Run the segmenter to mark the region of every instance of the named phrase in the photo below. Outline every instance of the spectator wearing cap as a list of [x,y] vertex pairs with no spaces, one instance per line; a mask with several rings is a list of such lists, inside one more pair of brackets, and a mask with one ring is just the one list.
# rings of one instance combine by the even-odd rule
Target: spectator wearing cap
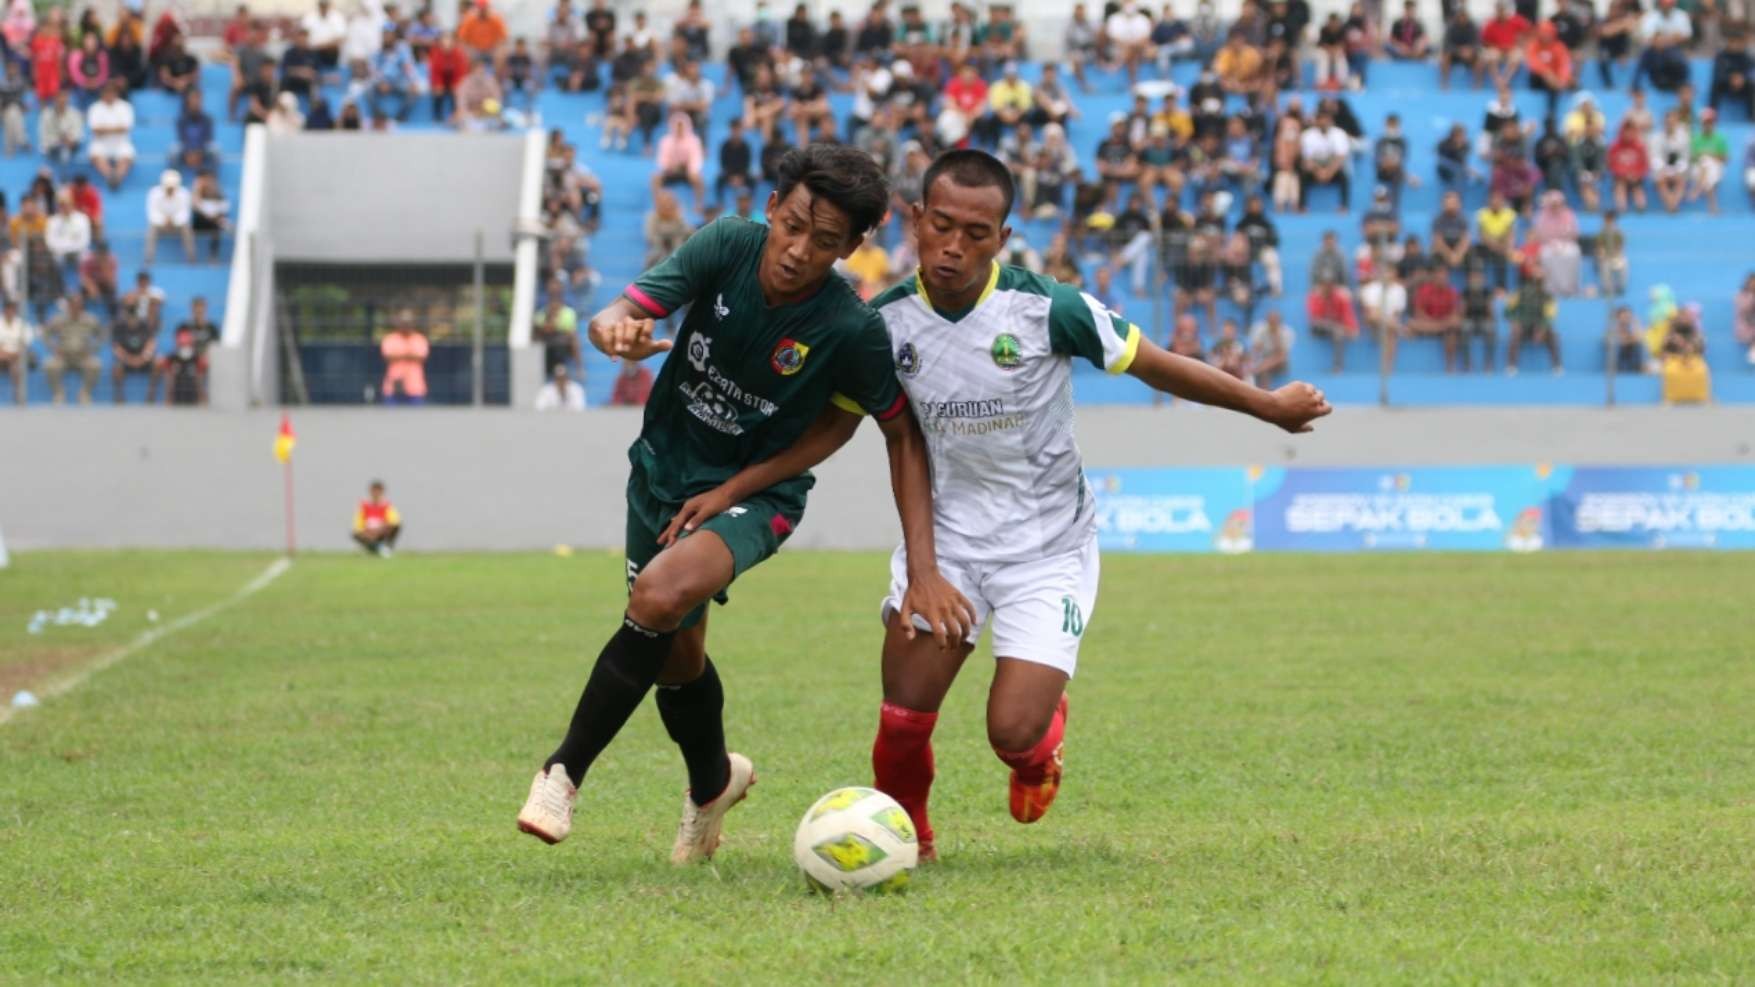
[[192,88],[184,95],[182,109],[176,121],[177,145],[173,157],[173,167],[195,171],[211,166],[215,161],[214,120],[204,109],[202,92],[197,88]]
[[1340,197],[1339,210],[1345,212],[1350,204],[1350,176],[1347,170],[1352,141],[1335,123],[1333,116],[1329,112],[1319,111],[1312,126],[1304,130],[1300,136],[1300,152],[1299,165],[1301,184],[1299,191],[1299,211],[1307,210],[1309,190],[1314,186],[1335,185]]
[[415,314],[412,309],[404,307],[396,313],[390,330],[380,344],[380,352],[386,368],[381,387],[381,402],[391,405],[420,405],[425,403],[428,391],[425,369],[430,350],[428,339],[416,325]]
[[1729,160],[1729,146],[1724,134],[1717,129],[1717,111],[1709,107],[1702,110],[1699,116],[1699,128],[1694,132],[1691,143],[1690,185],[1688,196],[1690,202],[1705,199],[1711,212],[1718,213],[1718,188]]
[[1693,23],[1687,12],[1681,9],[1674,0],[1658,0],[1656,7],[1643,15],[1638,28],[1638,37],[1644,46],[1635,69],[1632,84],[1637,89],[1642,79],[1649,78],[1652,87],[1664,92],[1672,92],[1688,79],[1687,48],[1693,36]]
[[198,258],[193,233],[193,201],[190,192],[183,186],[181,174],[176,169],[167,169],[161,175],[160,182],[149,191],[146,204],[147,227],[144,260],[151,265],[155,256],[158,236],[165,234],[181,237],[187,259],[192,262]]
[[318,66],[325,70],[334,70],[339,66],[341,47],[347,35],[348,27],[346,17],[335,9],[329,0],[317,0],[316,9],[305,14],[299,23],[299,29],[304,35],[309,48],[315,53]]
[[1105,20],[1105,35],[1111,47],[1111,58],[1125,69],[1130,87],[1137,81],[1140,63],[1150,60],[1152,21],[1136,0],[1126,0]]
[[101,99],[87,110],[87,123],[92,135],[88,152],[94,168],[108,183],[112,189],[119,188],[132,168],[135,156],[132,133],[135,122],[134,110],[128,102],[120,98],[120,86],[112,81],[105,88]]

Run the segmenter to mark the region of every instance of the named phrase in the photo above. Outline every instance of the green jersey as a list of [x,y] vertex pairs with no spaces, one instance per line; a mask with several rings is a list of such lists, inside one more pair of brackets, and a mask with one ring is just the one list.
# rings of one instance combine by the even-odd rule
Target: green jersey
[[[841,277],[832,274],[810,298],[769,307],[756,273],[769,231],[766,226],[727,216],[700,229],[669,258],[640,276],[625,291],[626,298],[655,318],[689,307],[650,395],[640,436],[629,450],[630,461],[645,477],[652,499],[671,506],[717,486],[744,467],[776,455],[793,444],[833,398],[869,410],[882,421],[901,413],[907,404],[895,375],[884,323]],[[800,493],[814,482],[806,473]]]

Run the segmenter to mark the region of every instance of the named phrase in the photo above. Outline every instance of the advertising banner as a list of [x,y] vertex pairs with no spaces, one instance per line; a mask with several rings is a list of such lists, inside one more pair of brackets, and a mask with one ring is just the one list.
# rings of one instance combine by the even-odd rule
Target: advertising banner
[[1546,542],[1547,468],[1528,466],[1456,468],[1368,469],[1344,468],[1268,468],[1253,482],[1253,546],[1260,550],[1321,551],[1395,550],[1539,550]]
[[1550,504],[1553,544],[1569,548],[1618,547],[1755,549],[1755,466],[1680,467],[1558,467],[1552,479]]
[[1087,477],[1096,500],[1100,544],[1103,549],[1155,552],[1243,552],[1251,549],[1249,473],[1241,468],[1149,469],[1090,470]]

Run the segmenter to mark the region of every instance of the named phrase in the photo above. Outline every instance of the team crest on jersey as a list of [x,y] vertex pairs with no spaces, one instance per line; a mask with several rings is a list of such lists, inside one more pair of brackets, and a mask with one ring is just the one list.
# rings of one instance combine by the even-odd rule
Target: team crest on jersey
[[789,338],[782,338],[771,353],[771,365],[773,370],[783,376],[795,375],[801,369],[810,349],[807,345],[798,342]]
[[919,358],[917,350],[912,343],[905,342],[896,352],[896,367],[899,373],[908,377],[914,376],[919,371]]
[[690,338],[687,353],[687,358],[691,365],[699,372],[705,372],[710,355],[711,338],[698,333]]
[[1022,361],[1020,340],[1014,335],[1009,333],[1002,333],[995,337],[990,350],[991,357],[997,366],[1005,370],[1013,370],[1019,367]]

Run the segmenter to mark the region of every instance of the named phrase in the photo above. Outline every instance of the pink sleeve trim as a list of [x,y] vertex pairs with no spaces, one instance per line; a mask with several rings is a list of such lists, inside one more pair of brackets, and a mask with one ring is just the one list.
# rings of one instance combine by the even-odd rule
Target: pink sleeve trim
[[624,291],[626,297],[655,317],[661,318],[670,314],[669,310],[654,300],[636,286],[630,284]]

